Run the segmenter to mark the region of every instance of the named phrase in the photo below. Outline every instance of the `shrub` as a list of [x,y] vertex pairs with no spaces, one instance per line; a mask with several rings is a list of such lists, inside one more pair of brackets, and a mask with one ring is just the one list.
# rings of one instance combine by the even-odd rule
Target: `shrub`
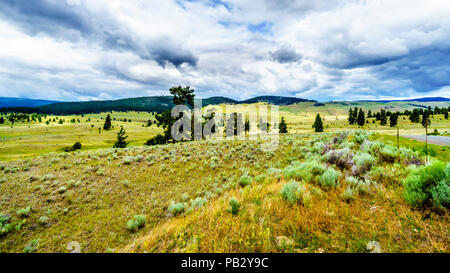
[[422,162],[419,157],[417,152],[414,152],[409,149],[402,147],[401,147],[399,151],[399,155],[401,160],[406,164],[411,165],[409,164],[413,164],[417,166],[422,165]]
[[142,162],[144,160],[144,156],[142,155],[138,155],[134,157],[134,161],[137,162]]
[[241,176],[239,180],[239,184],[243,187],[247,186],[247,185],[251,184],[252,180],[252,178],[247,174],[249,173],[246,173],[242,176]]
[[240,205],[238,201],[234,196],[233,198],[231,198],[229,203],[230,205],[230,212],[234,215],[236,215],[239,211]]
[[41,179],[41,181],[46,181],[53,180],[55,178],[53,174],[45,174]]
[[306,181],[306,182],[310,182],[314,181],[316,176],[323,174],[326,170],[327,168],[323,165],[320,163],[316,161],[307,161],[303,163],[294,162],[291,166],[289,166],[283,170],[284,174],[286,178],[294,178],[298,180],[302,179]]
[[75,142],[77,143],[73,144],[73,146],[69,146],[64,148],[65,153],[66,152],[70,152],[74,151],[79,150],[82,148],[82,144],[79,142]]
[[371,189],[372,182],[368,181],[359,181],[355,188],[353,189],[358,193],[364,195],[366,195],[370,193],[370,189]]
[[380,157],[383,161],[393,163],[395,160],[398,156],[398,149],[392,146],[388,145],[387,145],[383,147],[380,152]]
[[347,202],[349,202],[355,199],[355,195],[354,192],[350,186],[349,185],[345,191],[344,191],[342,195],[344,200]]
[[353,154],[351,153],[349,148],[345,148],[341,149],[333,150],[328,151],[325,155],[325,159],[329,164],[333,164],[340,168],[341,169],[347,168],[352,166],[353,162],[352,163]]
[[49,218],[45,216],[41,216],[37,221],[40,225],[45,225],[49,222]]
[[59,194],[60,192],[61,194],[67,191],[67,188],[64,186],[61,187],[57,190]]
[[260,175],[259,175],[255,177],[255,181],[259,183],[264,182],[266,179],[266,175],[262,174]]
[[359,173],[365,172],[369,170],[370,170],[376,159],[371,155],[367,153],[363,152],[358,152],[353,158],[353,160],[355,163],[359,171]]
[[168,208],[169,212],[173,214],[175,216],[184,212],[185,211],[185,207],[183,203],[176,203],[172,202],[169,206]]
[[450,208],[450,163],[445,164],[444,162],[436,161],[427,166],[423,166],[413,169],[403,183],[405,187],[404,198],[412,207],[422,207],[433,206],[437,208]]
[[134,232],[141,228],[145,226],[146,222],[146,217],[143,215],[135,215],[132,219],[127,222],[127,229],[133,232]]
[[133,161],[133,157],[129,156],[125,156],[123,159],[122,163],[125,165],[130,165]]
[[31,207],[27,207],[27,208],[17,210],[16,214],[17,212],[17,216],[18,215],[22,217],[29,217],[30,211],[31,211]]
[[363,130],[355,130],[357,131],[353,131],[351,134],[353,137],[353,142],[360,144],[362,144],[370,135],[371,134]]
[[207,199],[205,198],[197,197],[197,198],[191,201],[191,207],[194,208],[199,208],[203,207],[203,206],[207,201]]
[[301,202],[301,195],[302,189],[301,185],[297,182],[293,181],[289,181],[291,182],[286,183],[282,189],[280,193],[283,198],[287,201],[292,204],[299,202]]
[[347,185],[352,186],[356,186],[358,183],[358,179],[352,176],[347,176],[345,180]]
[[36,251],[39,246],[40,242],[40,239],[36,239],[32,240],[23,250],[23,253],[32,253]]
[[328,168],[318,179],[318,183],[321,187],[326,188],[335,188],[338,186],[339,182],[338,180],[341,174],[340,172],[332,168]]
[[11,218],[7,215],[0,214],[0,237],[1,237],[7,234],[13,230],[13,224],[9,223],[10,219]]
[[145,144],[145,145],[149,146],[160,145],[165,144],[167,142],[165,137],[163,135],[159,134],[152,138],[148,139]]

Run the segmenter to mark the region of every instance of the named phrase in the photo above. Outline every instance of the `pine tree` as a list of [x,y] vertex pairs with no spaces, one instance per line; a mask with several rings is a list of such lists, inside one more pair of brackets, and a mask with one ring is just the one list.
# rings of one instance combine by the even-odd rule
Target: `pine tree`
[[392,114],[390,117],[390,127],[394,127],[397,126],[398,120],[398,115],[396,114]]
[[287,125],[283,116],[281,119],[281,121],[279,125],[279,133],[285,134],[288,133]]
[[428,111],[424,111],[422,117],[422,125],[423,127],[427,127],[428,125],[428,128],[431,124],[430,116],[430,112]]
[[444,118],[447,119],[448,119],[449,115],[447,111],[444,113]]
[[411,122],[416,123],[420,122],[420,115],[418,110],[416,109],[414,109],[411,113],[410,118]]
[[5,123],[5,119],[2,117],[0,117],[0,124],[4,124]]
[[323,132],[323,123],[321,118],[319,114],[317,114],[315,121],[313,125],[313,128],[315,128],[315,132]]
[[359,113],[357,119],[357,124],[360,126],[364,126],[365,122],[365,115],[363,110],[361,109],[363,108],[360,108]]
[[348,116],[349,125],[355,124],[354,123],[353,109],[351,107],[349,110],[349,118]]
[[109,114],[108,114],[105,120],[105,122],[103,128],[105,130],[110,130],[111,128],[111,118]]
[[126,140],[128,137],[126,134],[126,132],[123,127],[122,125],[121,128],[117,135],[117,139],[113,147],[114,148],[124,148],[128,145],[128,141],[127,143]]
[[387,120],[386,111],[383,109],[381,109],[380,118],[380,123],[381,125],[385,125],[387,124]]

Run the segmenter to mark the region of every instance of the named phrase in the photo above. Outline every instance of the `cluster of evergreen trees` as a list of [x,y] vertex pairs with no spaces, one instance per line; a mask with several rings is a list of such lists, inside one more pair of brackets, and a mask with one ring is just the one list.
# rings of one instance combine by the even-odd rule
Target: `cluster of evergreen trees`
[[[430,124],[430,117],[434,114],[443,114],[445,119],[448,119],[448,112],[450,111],[450,107],[446,108],[446,107],[443,108],[435,107],[434,110],[429,107],[427,109],[417,108],[412,111],[409,110],[393,112],[382,109],[374,114],[369,110],[366,118],[374,118],[378,121],[380,121],[380,125],[384,126],[389,122],[389,126],[393,127],[397,126],[399,116],[403,115],[408,116],[412,123],[417,123],[421,122],[424,128],[428,122],[428,127]],[[350,125],[357,124],[360,126],[364,126],[365,123],[368,122],[365,117],[365,113],[363,109],[355,107],[354,109],[350,107],[348,120]]]
[[365,114],[362,108],[359,109],[359,112],[357,107],[356,107],[353,109],[350,108],[349,113],[349,119],[348,117],[349,124],[354,125],[352,124],[357,124],[360,126],[364,126],[365,122]]
[[25,113],[20,113],[12,112],[1,116],[0,119],[0,124],[4,124],[7,120],[13,124],[17,122],[37,122],[35,121],[42,122],[42,118],[46,118],[46,115],[45,115],[34,113],[29,114]]
[[[171,131],[176,119],[171,116],[171,110],[167,110],[155,116],[157,126],[164,128],[164,134],[159,134],[148,140],[145,144],[148,145],[156,145],[174,142]],[[195,90],[190,88],[189,86],[185,87],[178,86],[168,89],[173,97],[173,105],[187,105],[191,110],[194,106]],[[236,135],[240,132],[246,132],[250,131],[250,124],[248,120],[244,120],[241,114],[234,113],[234,115],[230,115],[229,119],[234,119],[234,127],[230,129]],[[288,126],[283,116],[279,125],[278,123],[280,133],[288,133]],[[257,126],[263,130],[268,131],[270,130],[270,124],[260,121]],[[206,118],[202,118],[202,127],[212,119],[214,118],[214,113]],[[214,133],[215,131],[215,125],[210,129]],[[193,139],[194,130],[191,131],[191,139]],[[151,126],[151,120],[146,125]],[[192,123],[194,122],[193,116],[191,119]],[[223,120],[227,118],[224,114]],[[233,122],[233,120],[231,120],[227,122]],[[194,128],[193,124],[190,128]]]

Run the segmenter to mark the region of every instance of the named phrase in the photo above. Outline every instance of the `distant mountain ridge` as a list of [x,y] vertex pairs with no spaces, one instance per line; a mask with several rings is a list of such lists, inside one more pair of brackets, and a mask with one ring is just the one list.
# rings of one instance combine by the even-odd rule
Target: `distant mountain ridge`
[[[13,98],[0,98],[0,112],[7,112],[11,111],[16,112],[32,113],[55,114],[63,115],[74,114],[79,114],[96,113],[114,111],[136,111],[155,112],[160,113],[166,110],[173,108],[172,96],[151,96],[144,97],[99,101],[69,102],[58,102],[46,100],[21,99]],[[262,102],[277,105],[290,105],[302,102],[314,102],[316,107],[322,105],[316,101],[293,97],[271,96],[262,96],[240,101],[224,97],[218,96],[202,99],[202,106],[224,104],[248,104]],[[449,102],[450,98],[436,97],[424,98],[401,100],[363,100],[354,102],[376,102],[380,103],[399,102]]]
[[409,99],[395,100],[359,100],[356,102],[380,102],[384,103],[393,102],[435,102],[450,101],[450,98],[438,97],[426,97],[422,98]]
[[32,99],[22,98],[14,98],[0,97],[0,108],[7,107],[36,107],[50,104],[55,103],[59,101],[49,100]]
[[[20,99],[25,101],[23,105],[17,104],[12,106],[0,104],[0,111],[5,112],[10,111],[30,113],[59,114],[75,114],[96,113],[114,111],[143,111],[160,113],[174,107],[172,100],[173,96],[150,96],[148,97],[143,97],[112,100],[96,101],[74,102],[50,102],[46,104],[34,106],[28,106],[35,100]],[[314,102],[315,101],[298,98],[275,96],[261,96],[242,101],[239,101],[224,97],[211,97],[202,100],[202,106],[224,104],[238,104],[262,102],[278,105],[287,105],[305,101]]]

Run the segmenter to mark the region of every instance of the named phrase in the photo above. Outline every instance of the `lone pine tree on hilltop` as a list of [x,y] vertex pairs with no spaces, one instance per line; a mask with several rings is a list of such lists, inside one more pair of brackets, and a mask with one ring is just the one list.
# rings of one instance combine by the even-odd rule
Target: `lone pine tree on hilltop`
[[111,116],[108,114],[105,120],[105,122],[103,128],[105,130],[110,130],[111,128]]
[[283,116],[281,119],[281,121],[279,125],[279,133],[285,134],[288,133],[286,121],[285,123],[285,120]]
[[126,140],[128,137],[126,134],[126,132],[123,127],[122,125],[121,128],[117,135],[117,139],[113,147],[114,148],[124,148],[128,145],[128,141],[127,143]]
[[313,125],[313,128],[315,128],[315,132],[323,132],[323,123],[321,118],[319,114],[317,114],[315,121]]

